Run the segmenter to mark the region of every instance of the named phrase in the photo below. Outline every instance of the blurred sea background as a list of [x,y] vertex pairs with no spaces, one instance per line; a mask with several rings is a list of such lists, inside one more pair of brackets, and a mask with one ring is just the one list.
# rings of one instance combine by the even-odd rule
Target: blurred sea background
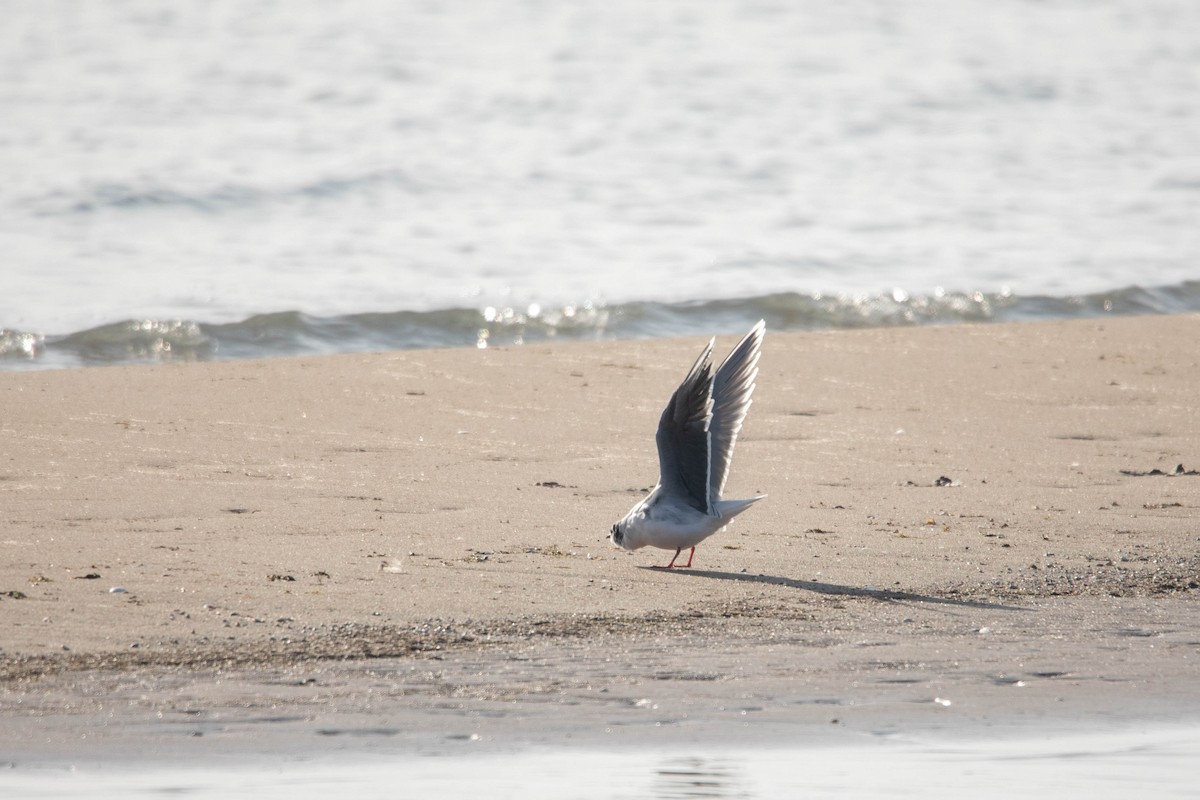
[[0,369],[273,356],[439,346],[487,347],[535,341],[739,333],[760,316],[775,330],[1045,319],[1200,310],[1200,4],[1189,0],[713,0],[564,0],[428,1],[12,0],[0,32]]

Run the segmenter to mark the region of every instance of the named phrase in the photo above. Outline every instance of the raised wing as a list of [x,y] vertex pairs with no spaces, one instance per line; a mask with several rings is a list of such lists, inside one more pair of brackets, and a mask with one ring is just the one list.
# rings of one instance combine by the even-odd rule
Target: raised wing
[[721,497],[729,471],[736,440],[752,401],[751,396],[755,387],[761,343],[765,332],[765,322],[760,320],[731,352],[716,372],[713,381],[711,411],[711,420],[709,426],[711,464],[709,472],[708,497],[714,505]]
[[685,498],[689,505],[708,514],[709,504],[708,488],[710,484],[709,431],[713,405],[712,392],[713,383],[712,368],[709,362],[713,345],[712,339],[670,399],[661,415],[656,437],[660,468],[660,484],[665,490]]

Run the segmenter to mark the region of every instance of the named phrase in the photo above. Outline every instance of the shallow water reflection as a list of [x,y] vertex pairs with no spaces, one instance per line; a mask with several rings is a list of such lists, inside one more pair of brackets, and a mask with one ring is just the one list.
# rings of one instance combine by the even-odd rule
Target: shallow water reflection
[[1002,788],[1004,796],[1124,798],[1132,786],[1153,792],[1156,799],[1194,796],[1194,765],[1200,762],[1200,727],[1109,731],[1090,735],[1046,736],[1034,733],[1018,738],[978,739],[907,739],[879,737],[848,744],[722,750],[705,744],[698,753],[560,749],[431,756],[343,753],[311,758],[268,758],[231,765],[214,761],[166,767],[143,762],[117,761],[80,765],[14,764],[0,773],[0,797],[122,799],[184,795],[190,798],[253,797],[257,800],[327,800],[330,796],[474,798],[610,798],[614,800],[666,800],[670,798],[873,798],[882,796],[926,799],[989,796]]
[[687,757],[669,760],[657,769],[655,780],[651,790],[651,797],[667,799],[690,798],[738,798],[751,796],[746,791],[742,768],[735,759],[712,759],[700,757]]

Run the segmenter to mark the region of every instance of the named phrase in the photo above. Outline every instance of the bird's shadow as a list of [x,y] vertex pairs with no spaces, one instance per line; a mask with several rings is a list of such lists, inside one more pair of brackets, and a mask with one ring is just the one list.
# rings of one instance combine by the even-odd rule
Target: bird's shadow
[[975,609],[1013,611],[1027,611],[1031,609],[1018,606],[974,600],[940,597],[904,591],[877,589],[803,580],[762,574],[733,573],[707,570],[687,569],[668,569],[646,566],[640,568],[674,575],[700,577],[721,580],[768,584],[833,596],[868,598],[885,602],[914,602],[945,605]]

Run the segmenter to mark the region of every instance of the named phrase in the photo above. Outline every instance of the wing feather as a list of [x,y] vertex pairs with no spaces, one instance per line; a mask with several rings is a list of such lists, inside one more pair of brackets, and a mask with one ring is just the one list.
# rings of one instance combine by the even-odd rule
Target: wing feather
[[713,379],[709,435],[711,440],[708,496],[711,508],[722,496],[737,438],[751,404],[751,396],[755,387],[761,345],[765,331],[765,322],[760,320],[731,352],[718,369]]
[[711,484],[710,469],[710,424],[713,412],[713,374],[709,361],[714,341],[710,341],[682,382],[672,395],[661,416],[656,437],[660,466],[660,484],[666,490],[684,497],[691,506],[707,514],[710,506],[709,489]]

